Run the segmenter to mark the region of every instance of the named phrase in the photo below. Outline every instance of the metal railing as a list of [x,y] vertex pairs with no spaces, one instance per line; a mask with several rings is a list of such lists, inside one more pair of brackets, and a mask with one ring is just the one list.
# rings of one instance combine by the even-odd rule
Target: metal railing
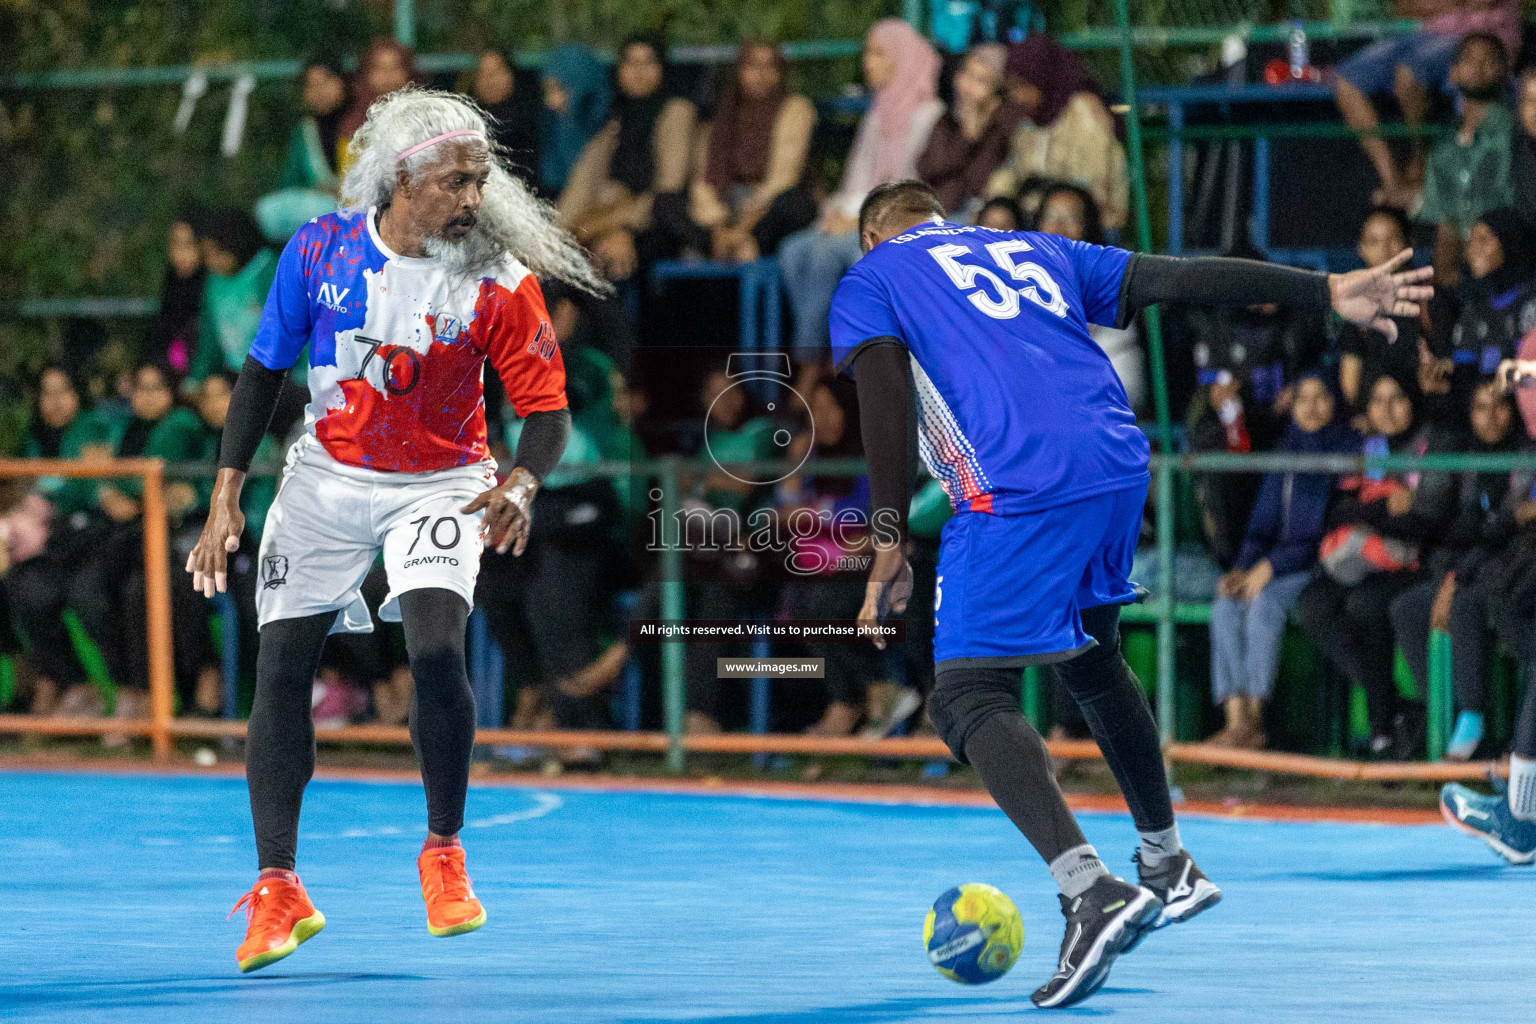
[[[1536,469],[1536,453],[1385,456],[1209,453],[1151,457],[1156,502],[1158,566],[1153,595],[1144,607],[1156,630],[1155,710],[1162,740],[1172,760],[1354,779],[1443,779],[1481,776],[1483,765],[1407,763],[1366,765],[1344,760],[1265,751],[1221,751],[1175,741],[1174,726],[1178,716],[1175,629],[1191,620],[1174,600],[1174,478],[1179,473],[1313,472],[1346,475],[1392,471],[1493,472]],[[146,480],[146,567],[149,577],[153,719],[143,722],[57,720],[0,714],[0,732],[87,734],[118,731],[152,736],[156,758],[168,757],[173,736],[243,736],[245,723],[172,720],[168,578],[153,569],[153,556],[165,565],[164,503],[150,500],[158,480],[214,475],[214,465],[132,460],[88,465],[55,461],[0,460],[0,476],[144,476]],[[580,746],[662,752],[670,771],[683,771],[687,751],[937,758],[946,753],[938,741],[900,738],[874,743],[855,738],[832,741],[772,734],[707,737],[684,735],[685,682],[683,640],[661,642],[662,733],[524,733],[501,729],[481,730],[480,743],[556,747]],[[710,461],[666,457],[639,461],[610,461],[562,467],[562,472],[580,478],[639,478],[657,482],[661,516],[672,521],[680,508],[682,480],[715,467]],[[661,618],[669,621],[686,619],[686,589],[680,547],[666,544],[658,553]],[[1427,690],[1432,718],[1440,729],[1450,728],[1450,687],[1443,660],[1432,658]],[[409,743],[406,730],[380,726],[355,726],[321,733],[322,742]],[[808,463],[804,471],[829,476],[864,473],[864,460],[842,459]],[[794,467],[779,461],[726,463],[737,474],[782,473]],[[1058,757],[1097,757],[1096,745],[1082,742],[1052,746]],[[282,466],[272,463],[252,467],[252,476],[277,475]],[[154,609],[164,601],[164,615]]]

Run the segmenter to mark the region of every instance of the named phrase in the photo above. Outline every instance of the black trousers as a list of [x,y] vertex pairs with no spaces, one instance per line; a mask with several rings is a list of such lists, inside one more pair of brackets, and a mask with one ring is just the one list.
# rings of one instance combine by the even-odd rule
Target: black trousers
[[608,549],[541,542],[535,537],[522,556],[485,551],[477,588],[491,634],[503,649],[508,679],[518,685],[542,688],[561,728],[606,729],[613,725],[606,692],[575,698],[561,692],[559,682],[595,662],[602,652],[602,633],[610,627],[614,568]]
[[[812,657],[824,659],[825,689],[829,703],[842,703],[863,709],[869,683],[878,678],[881,668],[880,652],[869,643],[809,641],[804,644]],[[834,576],[797,577],[786,585],[783,596],[784,606],[791,618],[813,622],[856,619],[863,602],[866,580]]]
[[[712,243],[711,232],[693,221],[688,212],[688,198],[686,193],[668,193],[656,196],[652,206],[653,231],[657,237],[655,245],[658,252],[670,257],[686,247],[709,255]],[[762,256],[772,256],[786,237],[812,224],[817,217],[818,204],[808,189],[796,187],[785,191],[775,198],[753,229],[752,234]]]
[[1415,572],[1378,573],[1366,577],[1360,584],[1348,588],[1319,572],[1299,596],[1294,613],[1304,630],[1332,664],[1365,690],[1372,733],[1376,735],[1390,734],[1394,717],[1403,708],[1393,677],[1395,643],[1391,617],[1392,602],[1418,580]]

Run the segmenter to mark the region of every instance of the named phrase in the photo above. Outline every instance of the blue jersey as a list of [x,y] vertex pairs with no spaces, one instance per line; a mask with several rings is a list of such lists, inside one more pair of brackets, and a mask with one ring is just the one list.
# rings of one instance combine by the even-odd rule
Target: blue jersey
[[1001,232],[978,227],[932,222],[878,245],[852,268],[837,287],[829,322],[834,361],[844,369],[862,345],[883,336],[900,340],[910,355],[917,393],[919,454],[958,510],[1011,514],[1047,508],[1147,482],[1150,447],[1108,357],[1091,338],[1087,324],[1113,325],[1129,252],[1032,232]]

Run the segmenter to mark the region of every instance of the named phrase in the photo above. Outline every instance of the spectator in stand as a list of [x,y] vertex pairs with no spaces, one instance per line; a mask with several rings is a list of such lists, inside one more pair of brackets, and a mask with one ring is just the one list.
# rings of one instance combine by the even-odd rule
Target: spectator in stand
[[1007,48],[993,42],[972,47],[953,76],[953,104],[935,125],[926,146],[916,164],[917,177],[931,185],[953,221],[971,223],[979,211],[986,186],[1006,156],[1014,132],[1024,115],[1021,109],[1005,103],[1002,90]]
[[1434,261],[1437,286],[1452,286],[1458,281],[1464,246],[1473,224],[1486,211],[1510,205],[1514,196],[1509,174],[1513,139],[1513,117],[1504,103],[1509,64],[1506,48],[1496,36],[1476,32],[1461,38],[1449,76],[1460,97],[1460,118],[1455,135],[1438,143],[1430,153],[1419,220],[1436,225]]
[[348,108],[349,92],[347,81],[339,62],[331,58],[317,57],[307,61],[302,74],[302,100],[304,115],[296,126],[289,146],[281,183],[283,187],[314,189],[335,195],[340,186],[339,169],[345,142],[341,135],[342,120]]
[[1387,140],[1373,134],[1380,125],[1371,98],[1395,94],[1407,127],[1420,129],[1427,121],[1434,95],[1455,79],[1452,68],[1457,58],[1458,43],[1469,34],[1488,34],[1498,39],[1509,58],[1519,51],[1522,29],[1521,0],[1398,0],[1392,5],[1400,17],[1424,19],[1423,32],[1378,41],[1362,48],[1338,66],[1335,99],[1348,126],[1361,134],[1361,144],[1381,180],[1375,203],[1410,209],[1426,179],[1422,138],[1414,137],[1408,166],[1400,171]]
[[[13,616],[30,640],[30,662],[34,675],[32,712],[70,717],[95,717],[103,711],[100,698],[77,658],[60,614],[79,579],[72,570],[93,544],[94,481],[76,478],[42,477],[33,488],[34,494],[47,508],[32,502],[22,510],[30,524],[42,527],[40,542],[20,547],[13,536],[9,551],[12,568],[6,582]],[[76,460],[82,457],[88,444],[104,440],[104,422],[82,408],[82,390],[64,366],[46,366],[39,377],[23,455],[28,458]]]
[[[1220,579],[1212,609],[1210,633],[1213,701],[1225,711],[1225,727],[1208,741],[1216,745],[1260,749],[1267,745],[1263,711],[1274,690],[1288,613],[1310,580],[1335,483],[1332,475],[1319,473],[1270,472],[1263,479],[1234,568]],[[1314,372],[1301,377],[1291,409],[1291,421],[1275,451],[1291,454],[1326,454],[1357,450],[1359,438],[1335,422],[1335,399],[1321,375]]]
[[[1091,194],[1080,186],[1062,183],[1044,194],[1037,226],[1038,231],[1099,245],[1105,243],[1098,205]],[[1134,322],[1123,330],[1090,324],[1090,335],[1109,357],[1126,392],[1132,410],[1140,409],[1146,397],[1146,376],[1145,359]]]
[[143,359],[167,365],[183,373],[188,371],[199,336],[199,326],[206,276],[198,241],[190,217],[183,217],[172,223],[167,236],[167,262],[157,312],[143,335],[140,352]]
[[[1420,552],[1436,542],[1455,511],[1456,479],[1447,473],[1386,473],[1371,469],[1365,475],[1343,479],[1328,515],[1319,555],[1320,569],[1297,599],[1295,614],[1305,631],[1331,663],[1365,690],[1371,735],[1368,748],[1371,756],[1403,761],[1417,756],[1423,737],[1423,703],[1406,701],[1397,692],[1393,675],[1395,647],[1389,614],[1393,600],[1417,581]],[[1370,432],[1363,444],[1364,455],[1421,454],[1455,449],[1442,432],[1416,428],[1414,407],[1410,396],[1394,378],[1384,375],[1371,384],[1366,412]]]
[[264,234],[273,244],[281,245],[310,219],[335,210],[340,183],[338,172],[345,146],[339,130],[348,105],[348,85],[338,62],[327,58],[314,58],[307,62],[301,77],[303,116],[294,128],[278,189],[260,198],[253,209]]
[[[1364,426],[1362,383],[1388,373],[1405,384],[1416,379],[1419,367],[1420,318],[1393,317],[1398,337],[1390,340],[1381,332],[1346,324],[1340,327],[1339,387],[1361,430]],[[1411,244],[1411,223],[1405,214],[1393,207],[1377,206],[1366,218],[1361,227],[1357,251],[1365,266],[1376,266],[1386,261]]]
[[860,122],[838,190],[824,202],[817,224],[786,239],[780,251],[780,265],[794,317],[794,354],[798,363],[825,359],[828,348],[828,318],[833,294],[842,276],[861,256],[857,232],[857,213],[868,191],[883,182],[916,177],[916,162],[945,107],[936,95],[941,61],[933,47],[909,23],[895,17],[876,21],[865,37],[862,63],[866,84],[873,93],[872,105]]
[[[723,471],[717,465],[782,457],[784,449],[774,443],[775,422],[753,410],[750,391],[721,369],[706,375],[699,393],[699,409],[706,419],[708,448],[695,454],[715,461],[718,468],[689,482],[686,503],[686,574],[691,581],[685,598],[691,618],[737,621],[754,615],[759,601],[752,584],[760,578],[756,557],[740,558],[710,542],[704,531],[716,529],[719,521],[737,522],[745,533],[750,517],[770,500],[767,488]],[[688,732],[709,734],[721,731],[721,697],[716,658],[750,655],[750,645],[722,641],[694,642],[685,648],[686,708],[685,726]],[[644,598],[647,618],[651,606],[659,607],[659,593],[653,586]]]
[[[622,556],[615,543],[622,516],[613,483],[604,477],[586,478],[570,468],[603,460],[603,453],[586,428],[592,409],[583,407],[581,424],[573,420],[570,438],[558,466],[542,484],[526,551],[519,557],[487,551],[483,559],[480,586],[489,625],[508,660],[508,678],[519,687],[513,728],[609,729],[612,725],[608,695],[628,655],[626,644],[614,640],[615,566]],[[559,763],[568,766],[591,766],[601,762],[600,752],[591,748],[559,751]],[[507,446],[515,452],[523,421],[514,420],[507,424]]]
[[666,40],[658,33],[636,33],[619,46],[616,73],[618,89],[607,124],[582,152],[558,201],[561,214],[581,242],[589,247],[602,271],[615,282],[631,278],[640,267],[663,255],[664,238],[652,230],[654,202],[662,195],[683,193],[688,184],[697,109],[691,102],[668,92]]
[[338,178],[344,178],[353,158],[347,145],[365,120],[368,108],[378,99],[421,79],[416,64],[416,54],[412,48],[389,37],[375,37],[361,55],[352,91],[352,99],[338,125],[338,165],[336,171]]
[[658,197],[655,213],[660,226],[672,236],[671,246],[705,257],[734,262],[748,262],[775,253],[783,239],[815,221],[816,200],[802,184],[813,130],[817,117],[814,106],[804,96],[787,92],[785,63],[779,44],[758,40],[742,41],[721,93],[713,119],[701,133],[700,151],[703,158],[686,195]]
[[1449,428],[1464,431],[1472,393],[1481,378],[1495,373],[1503,361],[1515,357],[1522,338],[1536,328],[1536,243],[1529,225],[1511,208],[1483,212],[1472,227],[1466,249],[1467,270],[1456,292],[1461,312],[1449,331],[1439,333],[1433,346],[1421,341],[1420,387],[1424,394],[1426,415]]
[[1024,230],[1024,214],[1018,202],[1010,197],[996,197],[987,201],[981,208],[977,215],[976,222],[979,226],[994,230],[1011,232]]
[[[70,590],[71,606],[106,660],[113,679],[119,683],[115,718],[134,719],[148,716],[144,569],[142,551],[142,481],[136,478],[102,480],[94,486],[99,519],[89,547],[73,570],[78,576]],[[112,425],[104,444],[87,444],[83,457],[160,458],[176,464],[202,460],[206,443],[196,415],[175,403],[179,382],[172,371],[146,362],[134,370],[130,420]],[[219,679],[208,633],[206,601],[185,587],[172,587],[171,593],[176,683],[184,707],[215,711],[219,705],[206,699],[219,692]],[[165,486],[164,501],[173,534],[187,522],[206,512],[206,494],[200,493],[195,481],[170,478]],[[103,737],[106,746],[122,746],[127,740],[120,733]],[[180,568],[173,550],[170,556],[173,570]]]
[[[1531,473],[1469,472],[1461,473],[1455,517],[1429,558],[1426,578],[1398,595],[1391,607],[1391,618],[1398,644],[1423,692],[1428,685],[1429,640],[1432,629],[1451,635],[1453,696],[1459,713],[1446,757],[1464,761],[1472,758],[1484,734],[1484,689],[1497,639],[1489,596],[1500,597],[1479,587],[1479,574],[1536,515],[1536,503],[1531,502]],[[1474,454],[1510,453],[1524,448],[1522,432],[1516,429],[1513,401],[1496,377],[1485,377],[1477,386],[1470,407],[1470,436],[1464,450]],[[1530,641],[1520,638],[1515,649],[1530,651]]]
[[228,208],[212,212],[204,227],[200,247],[206,274],[198,342],[188,377],[194,386],[210,374],[222,370],[238,373],[253,340],[277,266],[277,255],[265,246],[255,220],[242,210]]
[[1010,47],[1005,72],[1005,97],[1026,115],[1014,134],[1006,162],[989,183],[987,195],[1018,195],[1032,176],[1079,184],[1088,190],[1100,208],[1104,227],[1117,231],[1126,223],[1129,191],[1125,149],[1117,137],[1115,122],[1101,96],[1101,91],[1078,57],[1047,35],[1037,33]]
[[[781,615],[791,619],[817,622],[856,619],[863,600],[866,573],[847,570],[847,556],[870,550],[864,526],[869,484],[867,476],[816,475],[802,470],[781,481],[776,491],[782,522],[815,524],[815,533],[793,528],[791,575],[782,592]],[[806,731],[814,736],[849,736],[865,716],[869,685],[880,676],[882,663],[873,645],[816,641],[807,643],[811,657],[824,659],[827,702],[821,719]],[[823,378],[807,394],[810,416],[789,444],[786,460],[797,463],[808,452],[812,460],[858,458],[863,451],[855,404],[848,389]]]
[[567,44],[552,52],[542,68],[543,108],[540,115],[539,191],[546,197],[557,198],[564,189],[571,173],[586,146],[602,128],[607,119],[610,95],[606,70],[588,48]]
[[[1196,451],[1270,451],[1286,429],[1296,378],[1319,363],[1325,342],[1322,318],[1269,305],[1243,309],[1184,309],[1183,322],[1196,367],[1198,388],[1190,402],[1186,416],[1190,448]],[[1224,570],[1234,566],[1256,491],[1257,481],[1242,474],[1202,474],[1195,478],[1196,496],[1202,511],[1202,527],[1210,553]],[[1230,249],[1225,255],[1258,260],[1266,257],[1249,243]]]
[[1529,223],[1536,223],[1536,68],[1528,67],[1519,75],[1516,92],[1516,122],[1514,126],[1510,170],[1514,207]]
[[512,170],[530,186],[537,186],[539,159],[539,102],[526,82],[520,89],[515,63],[498,50],[487,48],[479,56],[469,90],[473,98],[492,118],[493,140],[510,162]]

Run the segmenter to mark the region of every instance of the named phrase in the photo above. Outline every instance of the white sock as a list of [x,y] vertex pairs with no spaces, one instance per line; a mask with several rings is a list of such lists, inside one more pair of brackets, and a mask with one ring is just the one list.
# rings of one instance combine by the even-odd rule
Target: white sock
[[1518,819],[1529,822],[1536,822],[1536,759],[1529,759],[1512,754],[1510,764],[1510,774],[1507,794],[1511,813]]
[[1088,889],[1100,878],[1109,874],[1092,845],[1083,844],[1065,851],[1049,864],[1049,870],[1064,895],[1071,899],[1080,895]]
[[1142,865],[1148,869],[1155,869],[1165,860],[1176,855],[1183,849],[1176,821],[1172,826],[1164,830],[1140,833],[1139,858]]

